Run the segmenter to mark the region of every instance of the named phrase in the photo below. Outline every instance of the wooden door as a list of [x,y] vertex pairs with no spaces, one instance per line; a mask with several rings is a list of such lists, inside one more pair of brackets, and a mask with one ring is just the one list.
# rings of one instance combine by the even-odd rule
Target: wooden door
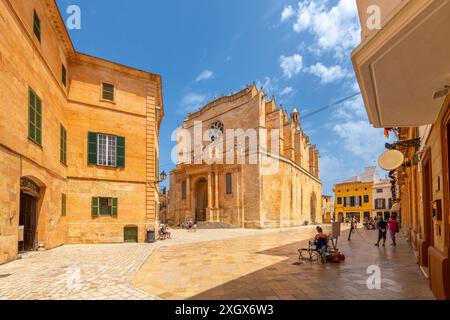
[[35,198],[26,194],[21,193],[20,204],[20,211],[19,224],[24,227],[24,243],[23,247],[25,251],[30,251],[36,249],[36,244],[37,218],[37,202]]
[[199,221],[206,221],[206,209],[208,205],[208,185],[207,180],[202,180],[198,182],[196,189],[196,220]]
[[124,242],[127,243],[137,243],[138,241],[138,228],[136,227],[125,227],[124,230]]

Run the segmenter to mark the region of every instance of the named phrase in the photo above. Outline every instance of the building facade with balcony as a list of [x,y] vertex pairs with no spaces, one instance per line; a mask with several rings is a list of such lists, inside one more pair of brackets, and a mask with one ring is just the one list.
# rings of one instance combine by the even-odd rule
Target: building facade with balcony
[[[417,254],[419,265],[428,279],[434,295],[439,299],[450,299],[450,181],[449,177],[450,159],[450,43],[447,38],[450,27],[450,0],[358,0],[358,7],[361,21],[362,39],[360,45],[353,51],[352,58],[359,85],[370,122],[377,128],[390,128],[396,135],[398,142],[394,147],[403,153],[405,159],[404,164],[389,174],[396,184],[395,199],[401,206],[402,229]],[[377,17],[377,13],[381,13],[380,25],[374,28],[373,19]]]
[[127,241],[144,241],[147,227],[155,225],[158,200],[157,182],[158,138],[163,109],[160,76],[80,53],[74,48],[54,0],[0,0],[0,233],[0,263],[15,259],[19,249],[30,250],[53,248],[68,243],[117,243]]

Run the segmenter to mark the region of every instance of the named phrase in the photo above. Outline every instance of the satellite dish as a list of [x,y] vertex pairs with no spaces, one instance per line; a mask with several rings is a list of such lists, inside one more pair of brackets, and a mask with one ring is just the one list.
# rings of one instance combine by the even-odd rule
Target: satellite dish
[[380,167],[384,170],[388,171],[392,171],[400,167],[404,162],[405,158],[402,152],[401,152],[397,150],[391,150],[384,152],[379,158],[378,163]]

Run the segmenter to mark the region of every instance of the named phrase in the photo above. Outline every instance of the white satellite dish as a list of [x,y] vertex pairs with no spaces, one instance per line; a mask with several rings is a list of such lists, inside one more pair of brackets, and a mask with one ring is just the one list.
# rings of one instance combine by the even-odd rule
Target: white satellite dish
[[404,162],[405,158],[402,152],[401,152],[397,150],[390,150],[385,152],[379,157],[378,162],[379,166],[384,170],[388,171],[392,171],[400,167]]

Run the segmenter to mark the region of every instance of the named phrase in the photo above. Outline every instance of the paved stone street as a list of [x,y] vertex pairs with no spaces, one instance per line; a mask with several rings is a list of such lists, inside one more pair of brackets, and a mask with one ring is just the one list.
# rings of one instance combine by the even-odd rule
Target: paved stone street
[[68,245],[44,252],[27,253],[22,259],[0,266],[0,299],[96,299],[100,300],[113,299],[153,299],[155,298],[129,285],[130,279],[152,252],[152,245],[146,244],[106,244],[104,245]]
[[[132,285],[148,293],[164,299],[433,299],[432,294],[414,259],[413,253],[402,237],[397,247],[374,247],[376,232],[359,229],[352,237],[352,242],[347,241],[347,231],[345,231],[338,245],[347,258],[345,263],[337,264],[322,264],[306,262],[298,264],[298,248],[303,247],[314,234],[314,228],[306,228],[280,232],[262,232],[258,234],[220,240],[177,245],[170,245],[170,241],[158,246],[153,254],[136,275]],[[372,265],[378,265],[381,270],[381,290],[369,290],[366,284],[368,277],[367,268]],[[200,238],[202,229],[195,236]]]
[[[383,299],[433,299],[432,295],[414,260],[414,256],[405,241],[401,238],[397,247],[375,248],[373,244],[376,233],[359,229],[349,244],[346,239],[346,230],[338,245],[347,258],[346,263],[336,264],[298,263],[297,249],[304,246],[314,233],[315,226],[308,226],[294,229],[272,230],[199,230],[193,233],[182,230],[172,230],[173,240],[161,241],[155,244],[77,245],[67,245],[50,251],[26,254],[22,259],[0,266],[0,299],[159,299]],[[380,266],[382,274],[381,290],[369,290],[366,285],[367,269],[371,264]]]

